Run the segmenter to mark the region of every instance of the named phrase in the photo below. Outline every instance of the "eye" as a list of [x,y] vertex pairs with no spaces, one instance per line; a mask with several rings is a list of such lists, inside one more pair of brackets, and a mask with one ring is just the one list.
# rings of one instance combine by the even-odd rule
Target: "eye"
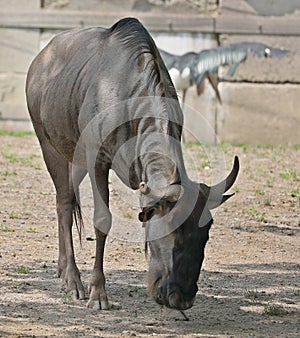
[[170,210],[169,211],[173,209],[173,208],[176,204],[178,202],[171,202],[167,201],[166,203],[166,207]]
[[270,57],[271,56],[271,52],[269,48],[265,48],[264,52],[264,56],[266,57]]

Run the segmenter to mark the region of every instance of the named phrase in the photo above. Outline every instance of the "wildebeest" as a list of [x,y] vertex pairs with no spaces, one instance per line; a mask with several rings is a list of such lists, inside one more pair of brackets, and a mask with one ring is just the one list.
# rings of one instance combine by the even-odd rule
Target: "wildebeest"
[[37,56],[29,69],[26,86],[27,104],[36,133],[39,140],[47,168],[55,185],[59,235],[58,274],[65,279],[68,291],[73,291],[81,300],[86,296],[75,261],[72,237],[73,217],[80,224],[81,218],[77,195],[78,186],[88,172],[91,182],[94,201],[94,223],[96,238],[96,249],[95,262],[89,285],[90,292],[88,307],[108,309],[109,305],[105,287],[105,278],[103,270],[103,255],[105,243],[111,224],[111,214],[108,207],[109,202],[108,179],[109,170],[113,169],[122,181],[131,188],[140,191],[142,208],[138,218],[145,223],[146,237],[150,247],[149,290],[155,301],[170,308],[181,310],[192,307],[197,290],[197,283],[210,227],[213,222],[210,210],[224,202],[230,195],[222,195],[233,185],[240,167],[236,156],[232,171],[224,181],[211,187],[193,182],[187,176],[184,166],[180,141],[181,137],[183,118],[174,88],[166,68],[150,35],[137,19],[127,18],[119,21],[109,29],[90,28],[64,32],[56,36]]
[[202,94],[204,87],[204,81],[207,77],[212,86],[220,103],[222,102],[218,88],[218,73],[219,67],[224,65],[231,66],[227,75],[234,76],[239,64],[243,63],[247,58],[251,54],[257,57],[274,58],[280,59],[288,53],[288,50],[274,48],[265,44],[257,42],[240,42],[227,45],[224,45],[209,49],[204,49],[198,53],[192,52],[188,52],[182,55],[174,55],[163,50],[159,50],[174,83],[176,90],[183,90],[183,104],[184,102],[187,89],[195,83],[198,95]]

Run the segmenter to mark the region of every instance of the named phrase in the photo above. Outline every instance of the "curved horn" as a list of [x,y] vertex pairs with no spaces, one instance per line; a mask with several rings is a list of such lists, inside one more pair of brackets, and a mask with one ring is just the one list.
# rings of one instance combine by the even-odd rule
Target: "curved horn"
[[237,156],[235,156],[234,163],[233,167],[230,173],[225,180],[211,187],[209,187],[204,184],[200,184],[200,188],[204,194],[208,199],[208,207],[209,209],[213,209],[219,206],[223,203],[228,199],[234,195],[234,193],[232,194],[227,195],[223,195],[233,184],[235,182],[237,175],[239,171],[239,161]]
[[235,156],[234,160],[234,164],[232,169],[230,173],[227,177],[226,179],[225,179],[221,182],[215,185],[210,187],[211,192],[214,194],[216,193],[217,194],[221,195],[228,190],[229,190],[234,183],[238,174],[239,170],[239,161],[238,156]]

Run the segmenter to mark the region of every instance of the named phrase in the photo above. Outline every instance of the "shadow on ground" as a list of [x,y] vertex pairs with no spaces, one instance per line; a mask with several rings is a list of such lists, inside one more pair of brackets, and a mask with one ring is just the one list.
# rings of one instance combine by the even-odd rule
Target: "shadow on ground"
[[[220,335],[246,336],[262,333],[266,337],[271,324],[273,331],[286,336],[294,336],[299,330],[297,323],[299,316],[299,283],[299,264],[264,264],[224,265],[217,271],[203,270],[199,283],[199,293],[194,307],[186,311],[189,321],[184,321],[184,317],[179,312],[162,309],[148,297],[145,285],[145,272],[127,269],[113,270],[107,271],[107,290],[114,307],[109,311],[96,311],[85,308],[86,301],[75,301],[61,290],[61,281],[55,277],[55,269],[54,264],[46,269],[33,269],[29,275],[21,275],[11,271],[7,271],[6,280],[1,282],[1,292],[3,296],[1,302],[1,317],[0,336],[11,335],[11,328],[17,326],[23,333],[22,337],[31,336],[48,336],[59,334],[63,336],[102,336],[131,335],[146,336],[154,334],[172,336],[180,335],[184,336],[202,334],[209,336]],[[264,309],[267,304],[279,304],[287,310],[287,314],[277,317],[264,314]],[[85,283],[88,279],[89,271],[83,269],[82,274]],[[246,296],[250,290],[257,295],[252,299]]]

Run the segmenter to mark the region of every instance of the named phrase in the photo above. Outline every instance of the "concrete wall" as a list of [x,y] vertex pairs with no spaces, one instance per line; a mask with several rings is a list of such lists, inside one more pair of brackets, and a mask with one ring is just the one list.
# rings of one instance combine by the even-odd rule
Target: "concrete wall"
[[48,9],[75,10],[87,10],[107,12],[118,12],[122,11],[123,13],[128,12],[154,12],[158,13],[164,11],[165,13],[192,14],[196,13],[201,14],[216,14],[219,10],[219,0],[133,0],[129,1],[119,0],[84,0],[86,1],[78,0],[42,0],[43,8]]
[[[39,31],[31,29],[1,28],[0,31],[0,129],[13,130],[30,130],[32,129],[27,110],[24,88],[27,71],[32,60],[39,51]],[[0,6],[1,10],[13,11],[17,8],[20,10],[34,11],[40,8],[40,0],[29,0],[25,1],[13,0],[8,1],[4,0],[0,0]]]
[[287,144],[291,145],[300,143],[300,136],[299,85],[291,84],[271,84],[241,83],[237,84],[224,81],[221,85],[221,90],[224,104],[218,108],[218,112],[216,124],[217,133],[220,140],[231,143],[250,144],[272,144],[270,145]]
[[[262,59],[252,56],[238,68],[233,80],[225,74],[220,77],[228,82],[222,82],[220,88],[224,104],[218,107],[218,123],[217,127],[219,139],[226,142],[260,144],[300,144],[300,48],[300,37],[249,36],[245,36],[243,41],[259,41],[275,47],[289,49],[290,53],[282,59]],[[241,37],[234,35],[221,35],[221,43],[231,43],[241,41]]]
[[[300,95],[300,33],[282,36],[274,29],[276,35],[255,34],[244,32],[238,34],[224,30],[213,32],[203,24],[203,32],[184,31],[151,31],[158,46],[172,53],[181,54],[192,50],[198,52],[203,49],[242,41],[252,41],[263,42],[272,46],[290,50],[289,55],[281,60],[264,59],[249,57],[238,69],[234,77],[228,77],[226,67],[219,72],[220,82],[219,87],[223,103],[219,104],[212,89],[208,83],[202,96],[198,97],[194,88],[189,88],[184,109],[185,119],[185,140],[212,143],[218,139],[223,142],[258,144],[300,144],[300,123],[299,119]],[[139,17],[138,13],[159,15],[170,14],[184,14],[184,18],[197,14],[205,14],[204,18],[195,20],[202,28],[202,22],[210,18],[225,18],[225,22],[230,22],[233,14],[235,21],[236,15],[248,13],[247,20],[256,16],[255,8],[251,6],[251,1],[235,0],[222,1],[223,7],[219,8],[217,0],[196,0],[192,1],[178,0],[139,0],[124,2],[120,6],[120,1],[89,0],[85,1],[73,0],[0,0],[0,11],[12,12],[19,11],[40,11],[42,5],[44,12],[56,10],[65,13],[70,10],[77,13],[82,11],[113,12],[120,16],[124,13],[132,12],[135,16]],[[26,73],[32,59],[54,34],[62,29],[2,27],[0,22],[0,129],[19,130],[31,129],[25,101],[24,89]],[[288,24],[290,18],[287,14],[284,18]]]

